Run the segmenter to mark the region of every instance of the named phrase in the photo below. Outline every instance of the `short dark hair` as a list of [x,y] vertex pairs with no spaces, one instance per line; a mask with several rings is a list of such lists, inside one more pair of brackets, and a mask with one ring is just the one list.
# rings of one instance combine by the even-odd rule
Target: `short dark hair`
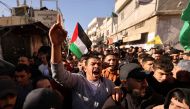
[[160,69],[166,72],[171,72],[172,71],[174,66],[172,62],[170,57],[168,56],[162,56],[160,60],[155,60],[153,65],[153,69],[156,70],[156,69]]
[[149,56],[148,57],[144,57],[142,60],[142,63],[144,63],[148,61],[154,61],[155,59],[153,57]]
[[179,54],[180,53],[179,50],[175,49],[172,49],[169,53],[170,55],[175,54]]
[[112,55],[110,56],[115,56],[117,58],[118,57],[116,53],[109,53],[105,55],[103,59],[104,61],[106,57]]
[[40,76],[36,78],[33,80],[32,84],[34,88],[37,88],[37,82],[41,80],[45,80],[46,79],[50,81],[50,78],[46,76],[42,76],[44,75]]
[[158,54],[162,55],[163,54],[163,50],[159,49],[160,50],[156,50],[154,54]]
[[138,59],[142,59],[150,55],[146,53],[143,53],[138,55]]
[[89,59],[93,58],[101,60],[100,59],[98,56],[98,55],[92,53],[88,55],[86,60],[85,65],[87,65],[89,61]]
[[26,71],[28,73],[32,73],[30,71],[30,67],[28,65],[24,64],[18,64],[15,69],[15,73],[16,72]]
[[88,56],[88,54],[83,54],[85,55],[82,55],[79,61],[82,62],[83,60],[87,60]]

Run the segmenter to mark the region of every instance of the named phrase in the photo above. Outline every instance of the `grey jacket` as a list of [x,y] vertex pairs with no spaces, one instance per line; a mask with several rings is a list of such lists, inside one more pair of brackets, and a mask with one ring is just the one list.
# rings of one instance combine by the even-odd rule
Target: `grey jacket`
[[100,83],[97,89],[95,94],[93,94],[93,90],[88,80],[83,76],[79,74],[75,73],[70,73],[64,69],[64,68],[63,64],[52,64],[51,66],[52,72],[52,76],[57,82],[66,87],[68,87],[72,89],[72,109],[101,109],[104,103],[108,97],[112,94],[114,87],[115,86],[113,82],[105,78],[100,78]]

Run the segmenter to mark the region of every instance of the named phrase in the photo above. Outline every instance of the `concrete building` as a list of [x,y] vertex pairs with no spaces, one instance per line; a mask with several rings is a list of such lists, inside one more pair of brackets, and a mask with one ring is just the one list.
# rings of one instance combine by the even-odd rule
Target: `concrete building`
[[103,35],[101,31],[100,26],[104,23],[102,22],[106,19],[102,17],[103,18],[97,17],[95,18],[88,24],[88,28],[86,32],[92,42],[92,45],[95,45],[99,43],[103,40],[102,37],[103,39]]
[[19,25],[32,23],[37,22],[42,22],[42,24],[43,24],[49,28],[56,22],[57,15],[58,11],[45,9],[33,9],[26,6],[21,6],[23,7],[14,7],[13,10],[12,16],[4,17],[0,17],[0,25],[2,26]]
[[0,17],[0,58],[2,58],[12,63],[16,64],[17,60],[17,58],[21,55],[32,56],[34,52],[37,52],[40,47],[43,46],[50,46],[48,34],[50,26],[56,22],[57,12],[52,10],[47,10],[47,8],[37,9],[32,9],[26,6],[22,6],[20,7],[15,7],[14,6],[12,15],[7,17]]
[[87,34],[90,38],[93,43],[93,45],[104,44],[108,44],[108,45],[112,44],[118,40],[116,39],[111,38],[111,36],[112,36],[116,33],[117,29],[117,17],[106,17],[104,18],[95,18],[89,23],[87,31]]
[[57,18],[57,16],[58,12],[54,10],[34,10],[34,16],[33,17],[36,22],[39,21],[43,23],[43,24],[49,28],[56,22]]
[[146,42],[151,40],[155,38],[154,37],[158,35],[161,39],[164,45],[165,44],[169,44],[173,46],[178,48],[179,47],[179,43],[178,38],[180,29],[184,23],[180,20],[180,16],[183,8],[184,9],[185,8],[187,3],[188,3],[188,0],[136,0],[115,0],[115,11],[118,15],[118,29],[117,34],[113,37],[117,37],[118,34],[123,35],[123,41],[125,45],[137,45],[141,46],[145,48],[149,48],[155,45],[147,45]]
[[105,35],[107,35],[105,39],[107,41],[108,41],[109,46],[110,45],[116,42],[121,38],[117,37],[113,37],[116,32],[118,31],[117,18],[118,17],[109,17],[109,18],[106,23],[107,29],[107,34]]

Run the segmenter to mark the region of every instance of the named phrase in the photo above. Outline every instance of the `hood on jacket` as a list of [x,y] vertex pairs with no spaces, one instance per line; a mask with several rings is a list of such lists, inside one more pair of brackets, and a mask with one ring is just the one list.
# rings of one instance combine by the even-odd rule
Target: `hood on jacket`
[[190,108],[190,89],[182,88],[176,88],[172,90],[167,94],[164,105],[164,109],[169,109],[170,102],[172,97],[175,97],[176,95],[180,98],[182,98],[182,100],[185,99],[185,101]]

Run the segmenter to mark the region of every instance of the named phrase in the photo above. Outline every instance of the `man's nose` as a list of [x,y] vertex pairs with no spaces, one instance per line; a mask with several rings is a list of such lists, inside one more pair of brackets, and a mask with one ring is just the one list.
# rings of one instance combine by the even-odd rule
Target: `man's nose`
[[98,68],[99,66],[99,64],[96,64],[93,66]]

